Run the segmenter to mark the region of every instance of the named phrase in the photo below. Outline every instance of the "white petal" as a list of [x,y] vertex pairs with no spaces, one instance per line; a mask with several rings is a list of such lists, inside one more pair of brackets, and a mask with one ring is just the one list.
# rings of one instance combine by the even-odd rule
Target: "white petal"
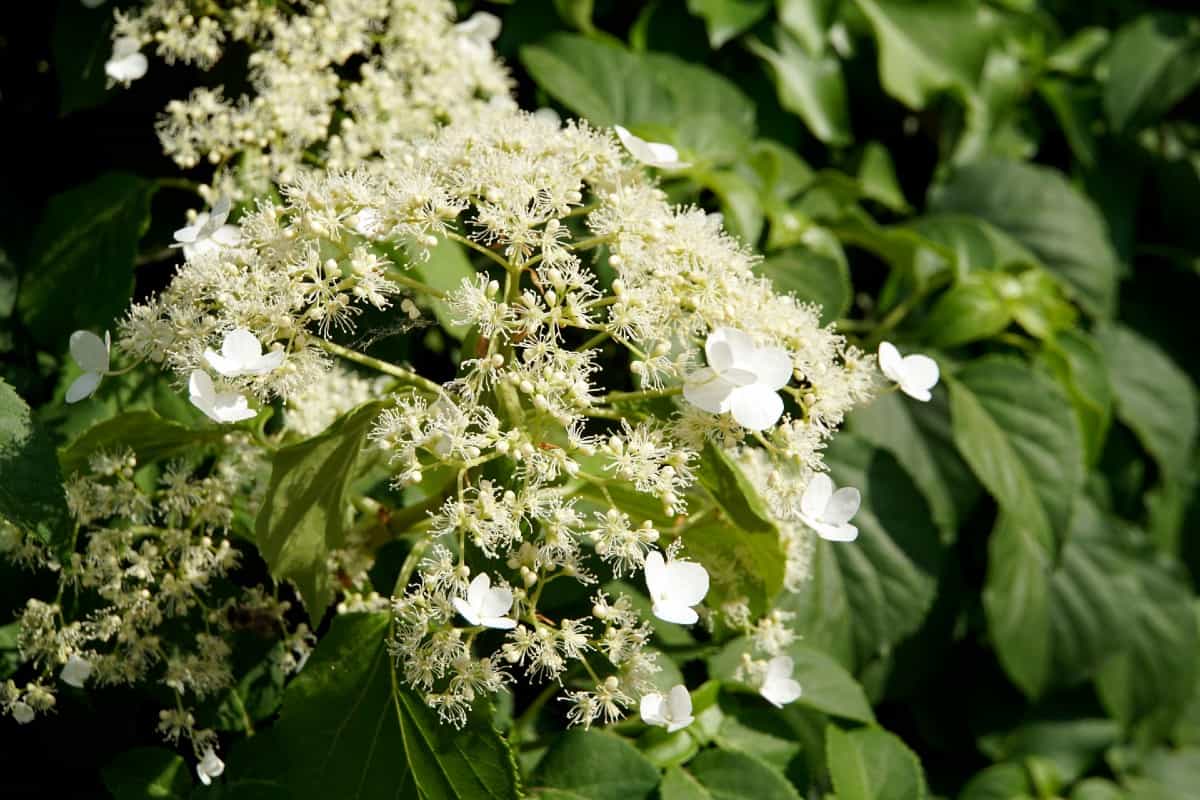
[[669,165],[673,166],[679,163],[678,152],[675,147],[665,143],[647,142],[646,144],[653,157],[654,165]]
[[821,519],[833,493],[833,481],[824,473],[817,473],[812,476],[801,498],[801,512],[804,516],[814,520]]
[[262,345],[258,338],[248,330],[243,328],[239,328],[226,334],[222,342],[221,353],[227,358],[239,361],[244,365],[256,360],[262,355]]
[[467,595],[467,601],[474,609],[481,610],[482,609],[491,586],[491,581],[490,577],[487,573],[481,572],[472,580],[468,588]]
[[830,499],[821,518],[822,522],[834,525],[840,525],[849,521],[859,509],[861,505],[861,496],[859,490],[853,487],[844,487],[835,491]]
[[505,587],[496,587],[488,590],[480,607],[483,617],[505,617],[513,606],[513,596],[511,590]]
[[194,370],[189,377],[189,392],[191,402],[207,414],[211,416],[210,412],[214,403],[215,395],[214,385],[208,374],[201,370]]
[[22,701],[18,701],[13,703],[10,710],[13,717],[16,722],[23,725],[33,721],[35,717],[35,713],[30,705]]
[[902,358],[897,348],[889,342],[883,341],[879,343],[878,354],[878,360],[880,368],[884,375],[895,382],[900,382],[902,373]]
[[762,431],[774,426],[783,413],[783,401],[777,392],[762,385],[756,384],[735,389],[730,398],[730,411],[737,423],[752,431]]
[[687,606],[674,603],[661,601],[653,603],[652,613],[661,620],[678,624],[689,625],[695,624],[699,618],[698,613],[693,609]]
[[706,412],[713,413],[724,413],[728,410],[730,395],[736,388],[724,380],[710,368],[706,367],[697,370],[689,375],[685,381],[683,389],[683,394],[686,401]]
[[84,684],[93,671],[93,664],[88,660],[77,655],[71,655],[60,672],[60,678],[64,683],[77,688],[83,688]]
[[674,721],[681,721],[685,719],[690,719],[693,707],[691,697],[685,685],[679,684],[673,686],[668,694],[666,703],[668,711],[668,718]]
[[202,765],[197,765],[197,774],[202,784],[206,786],[211,785],[212,779],[204,769]]
[[123,36],[118,38],[113,42],[112,59],[119,59],[124,58],[140,50],[140,42],[136,37],[128,36]]
[[646,555],[644,563],[644,575],[648,591],[652,597],[668,589],[667,571],[662,553],[657,550],[652,550]]
[[847,542],[854,541],[858,535],[858,528],[851,523],[831,524],[805,518],[804,521],[822,538],[828,541],[841,542]]
[[765,347],[756,349],[748,368],[756,374],[757,383],[774,391],[784,387],[791,379],[793,368],[793,362],[787,351],[781,348],[773,347]]
[[488,12],[478,11],[466,20],[454,26],[454,30],[461,35],[476,40],[489,42],[494,41],[499,37],[502,29],[501,20],[496,16]]
[[783,678],[766,682],[760,690],[760,695],[779,709],[799,698],[802,693],[800,684],[792,678]]
[[473,607],[464,599],[455,597],[451,599],[451,603],[459,614],[471,625],[480,625],[480,618]]
[[68,388],[64,399],[68,404],[77,402],[91,396],[97,389],[103,378],[103,374],[96,372],[86,372],[74,380]]
[[79,330],[72,334],[69,341],[69,350],[73,359],[83,371],[105,373],[109,367],[109,348],[105,341],[95,334],[85,330]]
[[184,244],[194,243],[197,239],[202,226],[201,218],[207,218],[207,214],[202,214],[198,216],[195,224],[183,227],[174,231],[173,236],[176,242]]
[[932,398],[932,392],[927,388],[923,388],[904,383],[900,383],[899,385],[902,392],[914,399],[923,402],[929,402]]
[[705,568],[700,564],[689,561],[672,561],[666,565],[668,585],[667,593],[671,603],[692,606],[701,602],[707,594],[709,587],[709,576]]
[[938,383],[940,375],[936,361],[924,355],[916,354],[905,357],[902,362],[902,372],[901,389],[911,396],[927,395],[916,399],[928,399],[928,390]]
[[217,229],[211,237],[213,241],[224,247],[235,247],[241,242],[241,230],[239,226],[235,225],[226,224]]
[[713,330],[706,339],[705,348],[709,366],[719,373],[732,367],[748,368],[755,355],[757,349],[752,338],[743,332],[733,328],[723,327]]
[[204,353],[204,360],[218,373],[227,377],[236,377],[242,375],[242,364],[238,361],[226,357],[210,349],[206,349]]
[[257,359],[251,371],[254,374],[259,375],[268,373],[276,369],[281,366],[285,358],[285,354],[283,350],[273,350]]
[[794,670],[794,661],[790,656],[780,655],[772,658],[768,663],[766,674],[767,679],[778,679],[791,677]]
[[218,777],[223,773],[225,766],[224,762],[218,757],[213,749],[209,746],[204,753],[200,765],[208,776],[213,777]]
[[757,374],[753,369],[734,366],[727,368],[719,373],[720,379],[724,381],[736,389],[737,388],[752,386],[759,383]]
[[209,237],[225,224],[232,206],[231,199],[227,196],[223,196],[214,204],[208,219],[203,226]]
[[126,83],[143,77],[148,69],[147,57],[138,51],[120,58],[107,61],[105,65],[105,72],[113,80]]
[[638,161],[646,165],[661,168],[680,168],[690,165],[678,161],[678,154],[674,147],[660,143],[650,143],[634,135],[620,125],[615,125],[615,130],[620,140],[630,154]]
[[646,724],[654,726],[665,726],[668,722],[664,712],[666,704],[663,695],[656,693],[650,693],[642,697],[640,703],[640,716]]
[[494,629],[511,630],[517,626],[517,621],[511,618],[502,616],[494,617],[484,616],[479,621],[482,626]]

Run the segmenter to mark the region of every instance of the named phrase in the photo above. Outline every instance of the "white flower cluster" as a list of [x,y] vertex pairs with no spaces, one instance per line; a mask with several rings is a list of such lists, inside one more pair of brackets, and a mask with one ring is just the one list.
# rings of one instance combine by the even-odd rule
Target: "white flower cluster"
[[247,627],[278,641],[271,655],[283,672],[297,671],[313,645],[306,626],[294,627],[284,618],[289,606],[258,587],[214,591],[214,584],[238,564],[240,555],[226,534],[232,522],[234,497],[252,503],[266,471],[260,452],[240,440],[232,441],[216,463],[199,470],[179,461],[143,472],[131,451],[93,454],[86,471],[74,476],[67,485],[67,502],[79,527],[76,541],[82,545],[60,564],[33,537],[23,537],[7,554],[21,565],[57,572],[58,592],[52,602],[30,597],[18,621],[18,652],[35,677],[20,688],[11,680],[0,686],[0,708],[22,725],[54,709],[58,682],[79,690],[115,685],[158,684],[171,691],[176,704],[160,713],[160,732],[169,742],[187,741],[209,778],[220,774],[216,731],[197,726],[190,707],[234,686],[232,663],[234,633]]

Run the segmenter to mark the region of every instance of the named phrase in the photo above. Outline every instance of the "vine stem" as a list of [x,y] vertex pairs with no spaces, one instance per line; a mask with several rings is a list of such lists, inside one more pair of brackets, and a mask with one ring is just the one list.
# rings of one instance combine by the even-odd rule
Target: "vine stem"
[[412,371],[334,343],[322,338],[316,338],[315,341],[324,349],[330,353],[345,359],[368,367],[395,378],[403,383],[428,392],[440,395],[443,389],[437,384],[419,375]]

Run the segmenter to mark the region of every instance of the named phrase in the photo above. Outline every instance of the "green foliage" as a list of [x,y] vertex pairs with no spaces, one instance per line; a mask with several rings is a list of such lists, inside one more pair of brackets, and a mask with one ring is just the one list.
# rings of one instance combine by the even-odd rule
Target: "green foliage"
[[163,748],[138,748],[122,753],[103,770],[104,785],[116,800],[184,800],[191,795],[193,784],[187,765],[183,758],[171,751]]
[[383,405],[372,402],[346,414],[325,432],[306,441],[280,449],[274,454],[270,483],[255,525],[256,544],[275,577],[295,581],[311,620],[320,620],[334,593],[325,564],[330,550],[340,546],[343,540],[346,505],[345,489],[353,474],[353,468],[368,432]]
[[68,545],[74,527],[66,505],[56,453],[48,435],[32,418],[30,408],[11,386],[0,380],[0,518],[34,532],[41,541],[59,552]]
[[927,795],[925,779],[918,757],[895,736],[881,729],[867,728],[846,732],[832,726],[826,730],[826,748],[830,774],[839,798],[846,800],[923,800]]
[[638,800],[649,797],[659,783],[659,770],[624,740],[609,733],[577,730],[568,732],[559,737],[542,759],[530,780],[532,786],[561,790],[560,796],[588,798],[586,800]]

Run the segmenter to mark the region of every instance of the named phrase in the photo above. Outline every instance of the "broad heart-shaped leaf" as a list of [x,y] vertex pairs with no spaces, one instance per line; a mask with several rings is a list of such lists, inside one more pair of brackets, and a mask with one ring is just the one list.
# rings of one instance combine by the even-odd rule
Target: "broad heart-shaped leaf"
[[[1140,774],[1126,778],[1125,785],[1130,794],[1117,796],[1117,800],[1190,800],[1195,794],[1195,788],[1200,780],[1200,749],[1193,747],[1185,747],[1177,750],[1157,749],[1148,754],[1141,765]],[[1097,795],[1102,800],[1109,800],[1102,795]]]
[[128,173],[112,172],[53,197],[34,232],[18,300],[18,311],[40,345],[54,352],[66,352],[69,335],[79,328],[103,333],[126,308],[133,290],[133,272],[138,242],[149,224],[150,201],[156,185]]
[[991,337],[1005,330],[1013,320],[1013,314],[995,279],[1008,280],[994,273],[978,272],[967,276],[940,296],[921,324],[919,335],[922,341],[938,347],[949,347]]
[[1079,717],[1060,719],[1054,717],[1038,718],[1022,722],[1017,727],[988,734],[979,739],[980,749],[994,761],[1016,761],[1024,757],[1035,757],[1053,766],[1058,778],[1065,784],[1074,783],[1097,763],[1107,748],[1117,743],[1121,734],[1120,726],[1112,719]]
[[659,771],[626,740],[607,732],[572,729],[557,738],[539,764],[529,782],[532,786],[563,790],[586,800],[641,800],[649,797],[659,783]]
[[713,800],[714,795],[693,776],[681,767],[675,766],[666,770],[658,789],[660,800]]
[[88,8],[76,0],[59,0],[55,14],[52,47],[54,66],[59,88],[59,115],[64,116],[73,112],[102,104],[108,92],[105,63],[112,53],[112,31],[113,15],[107,4],[96,8]]
[[[803,641],[796,641],[784,651],[794,662],[793,678],[801,684],[802,693],[795,703],[827,714],[865,723],[873,723],[875,719],[869,702],[861,686],[834,658]],[[737,637],[709,660],[710,673],[727,684],[736,684],[735,673],[742,661],[743,654],[762,657],[754,652],[752,642],[746,637]]]
[[236,747],[228,760],[223,787],[237,800],[264,797],[315,800],[332,797],[366,800],[420,796],[429,800],[512,800],[520,795],[515,763],[481,703],[464,731],[438,724],[435,714],[409,690],[399,686],[386,645],[390,617],[385,613],[339,615],[286,693],[279,719],[273,726]]
[[30,408],[9,384],[0,379],[0,516],[24,531],[30,532],[59,555],[70,545],[73,523],[67,506],[61,476],[53,444],[49,436],[32,418]]
[[826,755],[830,775],[838,800],[924,800],[928,795],[922,766],[917,756],[897,736],[878,728],[862,728],[848,733],[832,725],[826,729]]
[[700,484],[734,525],[744,530],[752,532],[774,532],[775,525],[764,503],[753,486],[739,467],[722,448],[708,441],[702,452],[696,472]]
[[1032,791],[1025,767],[1019,763],[1003,763],[990,766],[972,777],[958,796],[958,800],[1013,800],[1013,798],[1022,797]]
[[188,765],[180,755],[168,749],[157,747],[141,747],[121,753],[102,770],[102,777],[106,788],[116,800],[184,800],[192,794],[193,784]]
[[[847,432],[837,436],[826,452],[826,463],[837,486],[856,486],[863,495],[863,505],[852,521],[859,529],[859,538],[851,543],[817,542],[815,568],[823,573],[832,569],[835,574],[817,574],[800,594],[787,597],[781,604],[798,613],[796,629],[807,636],[812,629],[834,624],[850,628],[856,655],[847,665],[853,667],[869,660],[917,630],[932,604],[943,556],[937,528],[920,491],[892,455]],[[827,596],[814,603],[808,592],[834,592],[844,596],[841,602]],[[835,612],[840,605],[848,616],[822,621],[815,617]],[[842,656],[834,647],[830,652]]]
[[879,74],[881,83],[890,94],[912,108],[923,108],[936,93],[949,89],[967,93],[976,85],[989,47],[996,37],[997,16],[978,3],[967,0],[926,0],[916,3],[899,0],[854,0],[872,25],[879,53]]
[[64,474],[68,476],[85,467],[89,458],[98,451],[110,451],[128,448],[134,452],[140,464],[194,452],[197,447],[220,441],[226,434],[225,430],[210,426],[203,429],[194,429],[163,418],[151,410],[138,410],[128,412],[96,424],[59,453],[59,460]]
[[[793,293],[799,300],[815,303],[821,307],[821,320],[824,325],[837,319],[848,309],[852,296],[852,289],[847,261],[844,253],[831,235],[832,244],[837,246],[821,253],[814,249],[796,248],[774,255],[756,266],[756,271],[770,278],[777,292]],[[816,236],[829,235],[822,229],[812,229],[823,231]]]
[[687,0],[688,11],[704,19],[710,42],[714,49],[719,48],[726,42],[748,29],[765,16],[772,6],[771,0]]
[[[444,292],[449,292],[460,287],[464,279],[472,279],[476,273],[461,246],[450,239],[439,239],[438,245],[430,251],[429,260],[413,262],[409,268],[422,282]],[[470,326],[454,324],[454,315],[444,300],[434,298],[431,303],[436,318],[446,331],[457,340],[462,341]]]
[[1029,520],[1030,529],[1050,551],[1053,538],[1066,530],[1075,497],[1082,488],[1084,477],[1081,435],[1067,396],[1053,380],[1018,360],[993,356],[974,361],[949,382],[954,438],[960,453],[1007,514]]
[[311,620],[319,621],[333,596],[326,564],[329,551],[342,545],[345,510],[344,491],[368,430],[385,404],[376,400],[346,414],[320,435],[279,450],[273,456],[270,482],[255,524],[256,544],[276,579],[290,579],[296,583]]
[[980,494],[980,486],[957,451],[953,438],[946,391],[935,389],[929,403],[914,402],[897,392],[883,393],[864,406],[855,409],[848,418],[847,426],[851,431],[892,454],[920,489],[942,534],[943,542],[955,539],[960,522],[967,516]]
[[715,608],[729,601],[748,599],[751,610],[756,616],[767,612],[773,599],[783,587],[786,558],[775,529],[754,532],[741,529],[722,521],[700,523],[686,528],[682,534],[686,557],[702,564],[708,571],[710,578],[710,590],[705,604]]
[[1200,404],[1195,386],[1184,372],[1155,344],[1130,328],[1114,324],[1098,331],[1097,342],[1108,363],[1108,374],[1114,391],[1117,417],[1136,433],[1144,448],[1155,458],[1167,478],[1180,478],[1188,471],[1200,423]]
[[1106,64],[1103,97],[1105,112],[1117,131],[1132,132],[1154,121],[1190,93],[1200,80],[1200,28],[1194,17],[1160,13],[1143,15],[1120,29],[1114,36],[1105,58]]
[[921,239],[938,247],[949,256],[960,275],[977,270],[992,270],[1013,264],[1037,263],[1037,257],[1027,248],[1007,233],[984,220],[977,217],[961,214],[927,214],[901,226],[919,235]]
[[752,38],[746,43],[750,50],[767,64],[773,73],[780,103],[784,108],[798,114],[816,138],[830,146],[844,146],[852,143],[847,93],[840,60],[831,52],[812,54],[783,27],[775,26],[776,50]]
[[1060,332],[1052,341],[1047,341],[1040,358],[1051,370],[1069,395],[1083,434],[1087,464],[1092,465],[1099,459],[1113,414],[1113,390],[1109,380],[1107,359],[1095,339],[1078,329]]
[[758,800],[801,800],[800,795],[779,770],[760,760],[744,753],[727,751],[719,749],[710,749],[703,752],[688,764],[687,769],[706,790],[714,800],[744,800],[749,797]]
[[976,215],[1007,233],[1031,251],[1050,272],[1063,282],[1068,293],[1089,315],[1107,317],[1113,310],[1119,262],[1104,219],[1093,202],[1074,187],[1057,170],[991,157],[962,166],[952,172],[946,181],[931,192],[930,205],[933,210]]

